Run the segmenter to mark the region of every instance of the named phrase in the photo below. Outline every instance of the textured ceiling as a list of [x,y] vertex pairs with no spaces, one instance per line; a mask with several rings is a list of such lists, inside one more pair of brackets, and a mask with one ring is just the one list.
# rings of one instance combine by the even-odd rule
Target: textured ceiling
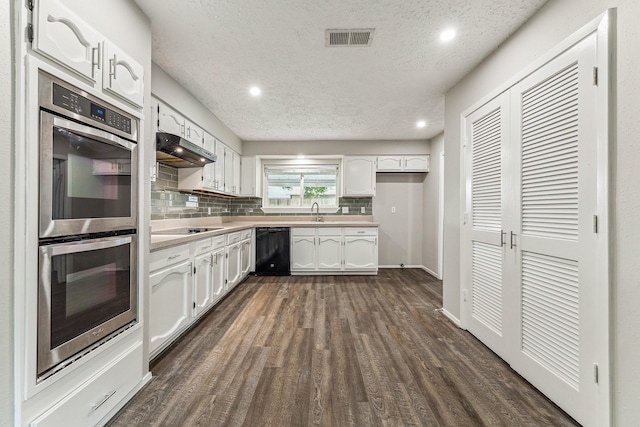
[[[202,0],[135,0],[152,21],[153,41],[153,60],[195,96],[243,140],[423,139],[435,136],[444,129],[444,93],[480,62],[544,4],[546,0]],[[325,47],[325,29],[375,28],[371,47]],[[440,31],[452,26],[458,31],[454,41],[444,43],[439,40]],[[259,99],[249,95],[248,90],[253,84],[263,89]],[[417,120],[427,120],[427,128],[417,129]]]

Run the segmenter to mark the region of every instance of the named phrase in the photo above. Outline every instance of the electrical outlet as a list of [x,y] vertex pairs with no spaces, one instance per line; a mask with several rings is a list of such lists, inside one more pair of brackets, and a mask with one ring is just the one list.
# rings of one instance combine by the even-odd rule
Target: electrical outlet
[[208,215],[211,215],[211,207],[208,207]]
[[349,212],[349,207],[345,207],[347,206],[343,207],[342,208],[342,214],[348,214]]
[[361,212],[363,214],[367,213],[366,212],[366,208],[365,207],[361,207],[360,213]]
[[391,209],[391,213],[394,214],[396,213],[396,207],[392,207]]

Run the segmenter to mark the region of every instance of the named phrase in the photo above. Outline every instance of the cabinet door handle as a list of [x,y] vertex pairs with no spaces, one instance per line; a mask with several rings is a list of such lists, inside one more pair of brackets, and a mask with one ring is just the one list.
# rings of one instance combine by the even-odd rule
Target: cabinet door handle
[[503,230],[501,230],[500,243],[500,245],[502,248],[505,244],[505,240],[504,239],[506,235],[506,232]]
[[94,78],[95,76],[94,70],[95,71],[94,67],[98,69],[98,70],[101,68],[99,56],[100,56],[99,52],[100,48],[100,44],[98,44],[98,47],[92,48],[92,71]]
[[116,75],[117,61],[117,57],[114,53],[113,59],[110,59],[110,72],[109,74],[113,81],[117,79]]
[[511,231],[510,234],[510,248],[512,249],[517,246],[516,245],[514,242],[516,234]]
[[105,395],[104,396],[102,400],[96,403],[91,406],[91,410],[95,412],[97,410],[113,396],[116,392],[116,390],[113,391]]

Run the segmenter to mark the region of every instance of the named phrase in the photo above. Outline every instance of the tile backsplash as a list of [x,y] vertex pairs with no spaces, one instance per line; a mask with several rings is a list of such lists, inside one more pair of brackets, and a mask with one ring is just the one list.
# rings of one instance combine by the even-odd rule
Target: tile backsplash
[[[311,212],[292,215],[288,213],[283,214],[277,213],[263,213],[262,208],[262,199],[253,197],[233,197],[219,196],[214,194],[186,193],[178,191],[178,169],[160,163],[156,181],[151,183],[151,220],[228,216],[312,216]],[[372,197],[360,197],[358,198],[339,198],[339,207],[349,207],[348,215],[372,215]],[[343,215],[341,208],[337,213],[327,215]],[[360,211],[364,206],[365,212]]]

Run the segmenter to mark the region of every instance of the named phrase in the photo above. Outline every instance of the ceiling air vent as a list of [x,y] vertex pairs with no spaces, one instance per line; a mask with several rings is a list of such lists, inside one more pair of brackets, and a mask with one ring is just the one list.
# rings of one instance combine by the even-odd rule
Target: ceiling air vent
[[325,39],[327,47],[347,47],[370,46],[375,29],[356,29],[344,30],[332,29],[330,30],[326,30]]

